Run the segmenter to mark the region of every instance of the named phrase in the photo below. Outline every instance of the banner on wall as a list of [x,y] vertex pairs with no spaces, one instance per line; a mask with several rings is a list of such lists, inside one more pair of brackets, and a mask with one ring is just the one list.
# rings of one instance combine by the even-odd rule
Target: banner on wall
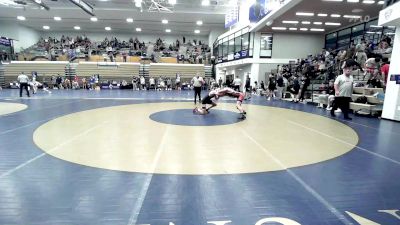
[[256,0],[254,4],[250,7],[249,12],[249,18],[250,22],[257,22],[259,21],[274,10],[278,8],[286,2],[287,0],[281,1],[283,0]]
[[238,23],[239,19],[239,7],[236,1],[236,4],[232,9],[228,10],[228,11],[225,16],[225,28],[228,28]]
[[9,39],[5,37],[0,37],[0,45],[7,46],[11,46],[12,44],[11,39]]

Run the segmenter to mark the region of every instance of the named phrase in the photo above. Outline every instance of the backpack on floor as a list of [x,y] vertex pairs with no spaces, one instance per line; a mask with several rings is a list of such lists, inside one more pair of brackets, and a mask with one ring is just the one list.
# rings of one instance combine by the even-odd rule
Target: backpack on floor
[[355,103],[359,103],[366,104],[368,102],[367,97],[363,96],[361,96],[357,98],[355,102]]

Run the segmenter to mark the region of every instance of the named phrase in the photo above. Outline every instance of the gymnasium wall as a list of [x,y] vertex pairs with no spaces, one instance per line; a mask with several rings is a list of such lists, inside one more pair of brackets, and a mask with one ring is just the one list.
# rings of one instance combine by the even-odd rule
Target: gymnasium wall
[[10,22],[0,21],[0,36],[7,37],[15,40],[14,43],[14,48],[15,52],[20,52],[21,48],[27,48],[31,46],[36,43],[39,39],[40,37],[40,33],[35,30],[21,25],[17,22]]
[[286,58],[296,59],[299,58],[305,58],[307,55],[314,54],[321,52],[324,47],[324,42],[325,38],[323,34],[310,34],[288,33],[273,33],[273,42],[272,57],[273,59]]
[[[172,35],[158,34],[149,34],[127,33],[101,32],[93,32],[89,33],[81,32],[42,32],[40,37],[46,38],[50,37],[54,37],[60,39],[62,35],[73,37],[80,35],[86,35],[90,39],[96,41],[102,41],[106,36],[109,40],[110,38],[115,37],[120,40],[128,41],[131,37],[135,38],[136,36],[142,43],[143,41],[146,43],[150,42],[154,43],[158,38],[160,38],[169,44],[176,42],[177,38],[181,43],[183,35],[176,35],[170,34]],[[187,42],[194,39],[203,41],[208,45],[208,36],[204,35],[185,35],[186,41]]]

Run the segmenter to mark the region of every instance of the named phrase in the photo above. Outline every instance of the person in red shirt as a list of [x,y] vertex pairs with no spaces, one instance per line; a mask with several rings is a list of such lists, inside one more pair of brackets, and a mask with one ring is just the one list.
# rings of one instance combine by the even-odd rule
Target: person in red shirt
[[384,82],[385,86],[386,86],[388,79],[389,73],[390,61],[389,63],[388,58],[384,58],[382,59],[383,65],[381,67],[381,73],[384,77]]

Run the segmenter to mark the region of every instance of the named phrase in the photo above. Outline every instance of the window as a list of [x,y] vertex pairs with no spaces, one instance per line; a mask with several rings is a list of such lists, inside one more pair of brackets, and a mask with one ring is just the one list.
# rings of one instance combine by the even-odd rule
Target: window
[[250,41],[249,39],[250,33],[245,33],[247,34],[243,34],[241,37],[242,41],[242,50],[249,50],[249,41]]
[[236,53],[241,51],[242,46],[241,31],[237,32],[235,34],[234,44],[235,42],[235,51],[234,49],[235,53]]
[[228,43],[229,44],[228,47],[228,60],[232,60],[234,59],[233,56],[234,58],[235,45],[234,34],[233,34],[229,36]]
[[265,57],[270,58],[272,55],[272,46],[273,38],[272,34],[265,34],[261,33],[260,48],[260,57]]
[[227,60],[228,52],[228,48],[229,44],[228,39],[227,37],[223,39],[223,45],[222,43],[223,49],[223,60],[225,61]]
[[337,47],[340,49],[344,49],[349,47],[350,46],[351,28],[347,28],[347,29],[342,30],[338,32],[338,38]]
[[331,34],[326,35],[325,48],[328,49],[335,49],[337,48],[336,44],[337,46],[337,33],[335,32],[333,33],[329,33]]
[[365,24],[364,23],[353,27],[352,28],[352,34],[351,41],[355,44],[361,43],[361,41],[364,37],[364,28]]

